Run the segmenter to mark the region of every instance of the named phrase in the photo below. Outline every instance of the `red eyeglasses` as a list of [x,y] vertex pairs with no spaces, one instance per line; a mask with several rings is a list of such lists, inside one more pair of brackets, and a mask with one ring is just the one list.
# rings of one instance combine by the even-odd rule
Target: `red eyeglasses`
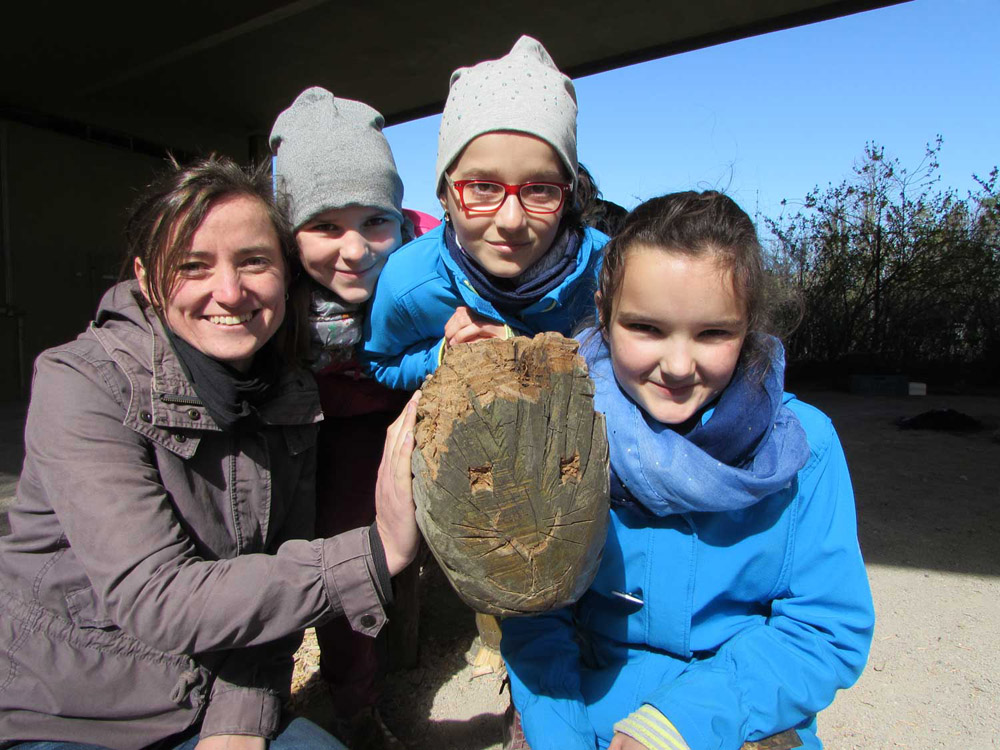
[[491,213],[497,211],[510,195],[516,195],[523,209],[530,214],[552,214],[558,212],[565,202],[565,197],[571,186],[567,184],[544,182],[530,182],[514,185],[482,180],[457,180],[450,182],[458,194],[463,210],[472,213]]

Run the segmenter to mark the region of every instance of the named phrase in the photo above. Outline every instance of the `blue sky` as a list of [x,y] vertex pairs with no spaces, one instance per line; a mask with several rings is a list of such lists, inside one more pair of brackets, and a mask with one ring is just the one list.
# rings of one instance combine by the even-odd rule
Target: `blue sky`
[[[629,208],[646,199],[672,190],[723,188],[749,212],[777,216],[783,197],[794,207],[813,186],[840,182],[863,153],[866,141],[876,141],[912,168],[920,162],[926,144],[942,134],[942,184],[964,192],[973,188],[972,173],[986,175],[1000,158],[1000,0],[915,0],[904,4],[747,39],[577,79],[579,156],[595,175],[605,197]],[[386,128],[406,189],[405,206],[441,216],[432,188],[439,116]]]

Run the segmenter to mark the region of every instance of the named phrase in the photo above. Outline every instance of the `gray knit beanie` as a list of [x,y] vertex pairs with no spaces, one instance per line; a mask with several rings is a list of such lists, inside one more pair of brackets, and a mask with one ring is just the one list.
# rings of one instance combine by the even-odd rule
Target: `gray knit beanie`
[[275,156],[274,169],[276,190],[280,198],[288,201],[290,221],[296,230],[312,217],[327,210],[355,205],[375,207],[395,215],[403,222],[402,208],[403,188],[388,142],[382,132],[385,120],[380,113],[363,102],[334,97],[332,93],[320,87],[312,87],[302,92],[288,109],[279,114],[270,135],[270,149]]
[[574,85],[570,79],[560,72],[541,43],[529,36],[522,36],[507,55],[497,60],[485,61],[471,67],[457,69],[452,75],[449,93],[440,124],[435,187],[440,191],[443,176],[468,143],[480,135],[498,131],[516,131],[533,135],[549,143],[556,151],[566,168],[575,187],[577,168],[576,120],[577,105]]

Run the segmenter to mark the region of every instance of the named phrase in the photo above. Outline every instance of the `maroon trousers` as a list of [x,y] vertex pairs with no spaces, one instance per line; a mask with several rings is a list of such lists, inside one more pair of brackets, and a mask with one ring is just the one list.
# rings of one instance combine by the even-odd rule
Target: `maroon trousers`
[[[333,372],[328,369],[317,375],[324,416],[319,432],[317,458],[317,536],[326,537],[371,524],[375,521],[375,485],[388,427],[402,411],[409,398],[409,393],[387,389],[368,379],[361,379],[348,372]],[[374,639],[354,632],[345,617],[339,617],[316,629],[321,655],[320,659],[321,675],[329,685],[335,709],[340,717],[349,718],[362,709],[376,704],[380,698],[386,663],[385,629]]]

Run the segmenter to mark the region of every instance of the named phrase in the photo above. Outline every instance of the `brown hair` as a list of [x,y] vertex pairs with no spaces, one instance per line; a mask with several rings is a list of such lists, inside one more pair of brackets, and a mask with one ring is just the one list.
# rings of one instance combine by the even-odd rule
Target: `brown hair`
[[771,279],[766,269],[760,244],[752,220],[732,199],[716,191],[697,192],[687,191],[657,197],[638,206],[628,215],[620,232],[605,246],[603,263],[599,278],[599,328],[606,334],[623,280],[626,259],[630,251],[638,246],[657,248],[665,252],[697,257],[712,257],[722,269],[731,272],[736,297],[744,303],[748,334],[740,356],[747,367],[762,374],[766,371],[771,352],[768,338],[751,334],[773,332]]
[[171,155],[168,169],[150,184],[132,207],[125,230],[128,252],[122,278],[131,278],[135,259],[139,259],[145,271],[146,278],[145,291],[153,308],[160,313],[177,280],[177,271],[190,248],[193,236],[212,207],[221,200],[237,196],[245,196],[259,200],[266,210],[278,236],[289,280],[298,267],[297,246],[286,218],[276,206],[273,194],[268,161],[245,169],[227,157],[214,154],[182,167]]

